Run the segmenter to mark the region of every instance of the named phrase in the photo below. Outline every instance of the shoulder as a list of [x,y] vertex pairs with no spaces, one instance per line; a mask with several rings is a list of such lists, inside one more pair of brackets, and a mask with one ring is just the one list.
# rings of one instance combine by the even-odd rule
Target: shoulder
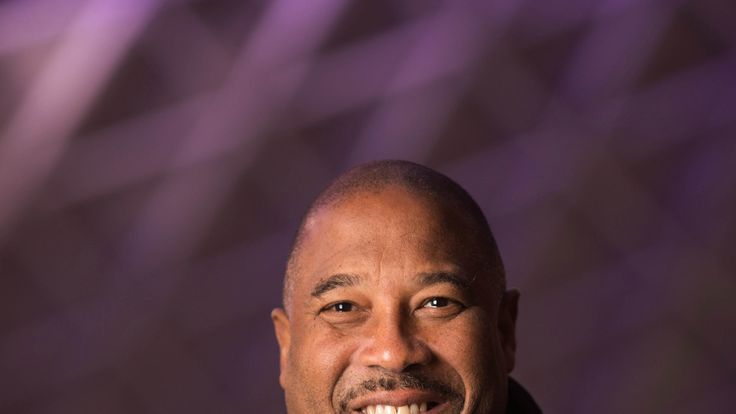
[[542,412],[540,408],[536,403],[531,395],[516,381],[509,376],[508,393],[507,414],[541,414]]

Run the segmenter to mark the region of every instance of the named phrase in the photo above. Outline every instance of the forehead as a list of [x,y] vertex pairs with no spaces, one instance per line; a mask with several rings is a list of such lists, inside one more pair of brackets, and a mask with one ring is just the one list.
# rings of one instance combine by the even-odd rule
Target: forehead
[[460,213],[445,203],[412,193],[400,187],[387,187],[377,191],[360,191],[312,214],[306,223],[298,260],[300,264],[299,278],[303,282],[314,281],[332,272],[361,271],[370,274],[378,264],[405,267],[407,271],[433,271],[432,267],[450,264],[461,268],[469,266],[467,258],[469,251],[474,250],[467,223]]

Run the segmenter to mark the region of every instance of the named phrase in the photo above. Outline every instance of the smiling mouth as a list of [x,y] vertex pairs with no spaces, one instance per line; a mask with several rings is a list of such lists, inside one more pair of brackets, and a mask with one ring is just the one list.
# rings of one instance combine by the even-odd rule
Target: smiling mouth
[[379,404],[375,405],[369,405],[357,411],[363,414],[414,414],[423,413],[434,408],[438,404],[434,402],[423,402],[419,403],[414,403],[407,405],[400,406],[384,405]]

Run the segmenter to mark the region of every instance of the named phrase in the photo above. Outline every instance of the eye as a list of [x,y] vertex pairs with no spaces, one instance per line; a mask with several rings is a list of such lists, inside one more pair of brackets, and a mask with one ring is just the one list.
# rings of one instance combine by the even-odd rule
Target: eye
[[433,297],[428,300],[424,303],[423,307],[432,308],[440,308],[448,306],[451,303],[449,299],[442,297]]
[[334,302],[324,307],[320,311],[320,313],[325,314],[343,314],[354,313],[358,311],[359,309],[355,303],[346,301],[342,301],[338,302]]
[[334,311],[340,313],[350,312],[354,310],[355,308],[354,304],[353,304],[349,302],[339,302],[334,304],[333,304],[325,308],[325,310],[332,311]]
[[421,302],[421,306],[417,310],[417,315],[423,315],[424,317],[437,318],[452,318],[463,312],[467,308],[464,304],[458,300],[440,296],[432,296]]
[[344,301],[337,302],[334,302],[325,306],[320,310],[318,315],[321,319],[335,327],[343,328],[352,326],[365,320],[368,314],[364,308],[354,302]]

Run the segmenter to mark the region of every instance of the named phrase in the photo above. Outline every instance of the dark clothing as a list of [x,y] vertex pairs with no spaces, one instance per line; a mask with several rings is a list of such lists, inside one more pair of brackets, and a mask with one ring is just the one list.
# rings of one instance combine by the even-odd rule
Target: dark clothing
[[542,414],[541,410],[532,397],[520,384],[513,379],[509,377],[508,390],[507,414]]

